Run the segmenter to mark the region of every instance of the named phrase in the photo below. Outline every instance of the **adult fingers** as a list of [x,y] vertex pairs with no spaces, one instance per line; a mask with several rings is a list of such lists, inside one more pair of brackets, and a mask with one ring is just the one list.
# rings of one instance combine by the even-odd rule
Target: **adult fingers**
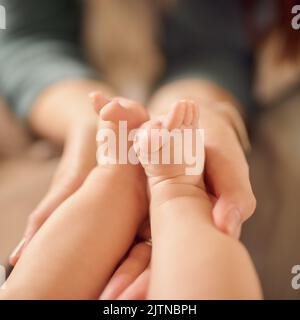
[[[111,300],[116,299],[131,286],[135,281],[144,271],[148,266],[150,261],[151,253],[151,247],[144,243],[139,243],[133,247],[128,256],[123,262],[114,274],[107,285],[100,297],[100,300]],[[141,289],[140,286],[136,286],[139,288],[139,293]]]

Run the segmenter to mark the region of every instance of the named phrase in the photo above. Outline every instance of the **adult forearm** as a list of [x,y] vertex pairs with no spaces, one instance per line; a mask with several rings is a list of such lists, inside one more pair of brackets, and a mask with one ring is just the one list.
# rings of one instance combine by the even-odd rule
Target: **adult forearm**
[[173,102],[185,98],[193,99],[200,103],[202,102],[209,103],[219,101],[225,101],[229,102],[235,106],[240,107],[238,102],[231,93],[219,86],[210,81],[195,79],[185,79],[172,82],[164,86],[157,91],[152,98],[150,102],[150,108],[153,113],[160,113],[169,106]]
[[50,139],[58,143],[63,143],[66,139],[71,129],[77,126],[81,127],[84,126],[88,127],[96,125],[97,116],[89,102],[88,95],[91,91],[100,90],[106,95],[112,95],[113,93],[112,89],[100,81],[88,80],[66,80],[55,84],[45,90],[36,100],[29,116],[30,125],[37,134]]

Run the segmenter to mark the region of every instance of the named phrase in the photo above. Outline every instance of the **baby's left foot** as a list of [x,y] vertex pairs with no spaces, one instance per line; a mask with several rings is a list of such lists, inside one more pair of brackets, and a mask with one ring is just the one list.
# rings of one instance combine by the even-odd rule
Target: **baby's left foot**
[[199,128],[199,108],[194,101],[183,100],[176,103],[171,111],[165,116],[160,117],[158,120],[150,120],[143,125],[137,135],[135,145],[135,149],[148,177],[150,188],[156,184],[162,182],[167,182],[199,186],[204,188],[203,176],[204,158],[204,149],[203,136],[202,132]]

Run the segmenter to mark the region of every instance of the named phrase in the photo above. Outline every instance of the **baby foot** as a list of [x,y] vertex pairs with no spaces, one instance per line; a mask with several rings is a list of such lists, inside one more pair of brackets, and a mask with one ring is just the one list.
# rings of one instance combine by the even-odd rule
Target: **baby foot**
[[151,120],[145,123],[139,130],[136,137],[134,147],[138,155],[140,161],[144,168],[149,181],[150,187],[162,181],[174,183],[186,184],[190,184],[204,188],[203,176],[204,158],[204,153],[203,132],[199,128],[199,107],[192,101],[183,100],[176,103],[170,112],[156,120]]
[[135,155],[133,147],[133,142],[134,134],[133,130],[139,127],[143,123],[149,119],[149,117],[144,107],[136,102],[117,97],[110,100],[106,98],[99,92],[90,94],[94,107],[100,118],[97,136],[98,151],[97,152],[97,160],[99,165],[115,165],[138,164],[138,160]]

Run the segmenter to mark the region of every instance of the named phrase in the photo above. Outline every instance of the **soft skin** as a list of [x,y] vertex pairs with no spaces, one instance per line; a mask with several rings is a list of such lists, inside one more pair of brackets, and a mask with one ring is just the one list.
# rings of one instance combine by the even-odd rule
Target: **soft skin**
[[[129,276],[134,269],[138,280],[127,277],[121,286],[117,285],[129,264],[140,260],[142,250],[150,247],[140,245],[132,250],[128,258],[113,277],[110,283],[111,292],[106,288],[101,295],[111,295],[118,290],[119,297],[136,297],[139,291],[139,298],[163,299],[261,299],[260,288],[255,271],[246,250],[239,242],[219,231],[214,225],[212,217],[212,204],[205,187],[203,174],[188,176],[184,175],[187,164],[154,165],[143,163],[143,152],[148,152],[144,145],[153,137],[149,135],[135,141],[135,148],[147,175],[151,202],[150,209],[153,249],[149,292],[142,296],[149,277],[148,269],[138,276],[141,270],[138,263],[129,266]],[[1,299],[96,299],[104,288],[120,260],[129,248],[140,224],[145,218],[146,213],[142,211],[146,204],[145,190],[138,188],[138,181],[145,177],[141,165],[101,165],[94,169],[77,192],[60,206],[38,232],[22,255],[0,294]],[[117,137],[118,121],[127,120],[130,130],[147,120],[147,115],[142,107],[136,103],[121,99],[115,99],[107,102],[100,112],[101,123],[115,131]],[[171,111],[164,117],[144,123],[142,127],[150,129],[157,126],[169,130],[177,128],[181,130],[188,128],[194,131],[199,127],[199,109],[195,102],[183,100],[177,103]],[[146,265],[150,257],[145,254],[143,261]],[[131,284],[122,294],[124,283]],[[178,146],[171,143],[170,153]],[[162,152],[163,145],[156,152]]]
[[[206,180],[209,185],[210,191],[216,200],[213,210],[213,219],[216,226],[222,231],[235,237],[239,236],[242,222],[248,219],[254,211],[256,203],[250,184],[248,165],[238,138],[229,119],[213,107],[214,102],[225,101],[230,103],[233,108],[238,108],[238,104],[229,93],[212,83],[193,79],[187,79],[170,83],[159,89],[149,101],[149,111],[155,115],[164,114],[169,110],[174,101],[181,99],[188,98],[201,103],[201,127],[205,129],[206,153]],[[95,157],[96,147],[95,138],[97,118],[91,110],[87,96],[92,91],[100,89],[106,95],[110,96],[114,94],[112,89],[99,82],[84,80],[76,81],[63,81],[45,90],[36,102],[29,119],[31,125],[38,134],[55,141],[64,144],[64,153],[49,192],[30,216],[23,240],[13,253],[10,259],[11,265],[15,264],[31,239],[36,232],[61,203],[77,191],[96,164]],[[146,269],[143,258],[137,260],[141,263],[140,270]],[[123,290],[127,288],[128,283],[123,285]],[[108,291],[113,292],[108,286]]]

